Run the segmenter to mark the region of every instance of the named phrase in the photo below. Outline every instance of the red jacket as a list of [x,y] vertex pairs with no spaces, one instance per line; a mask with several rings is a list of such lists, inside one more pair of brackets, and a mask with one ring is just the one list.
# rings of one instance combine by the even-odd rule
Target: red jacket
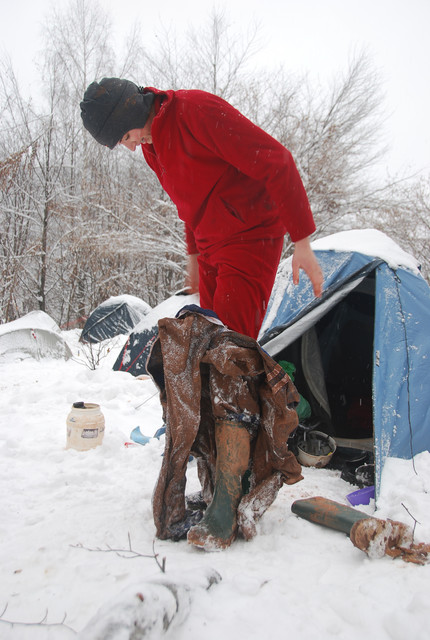
[[158,106],[151,130],[153,145],[142,144],[142,151],[149,166],[156,172],[161,184],[177,207],[179,216],[186,224],[188,253],[210,254],[218,248],[231,242],[282,237],[287,231],[294,242],[308,236],[316,230],[305,190],[290,152],[273,138],[251,122],[224,100],[214,95],[198,90],[160,91],[153,88],[146,89],[163,97],[163,102]]

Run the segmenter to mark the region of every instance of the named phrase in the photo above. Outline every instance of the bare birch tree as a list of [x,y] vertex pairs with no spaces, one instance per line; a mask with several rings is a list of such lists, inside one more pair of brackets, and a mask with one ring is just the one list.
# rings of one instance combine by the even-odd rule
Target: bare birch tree
[[183,36],[178,35],[174,29],[161,26],[157,44],[152,49],[147,46],[143,50],[143,66],[146,75],[145,82],[166,89],[202,89],[213,93],[229,101],[235,101],[245,85],[250,82],[254,71],[251,64],[254,55],[259,50],[258,25],[252,25],[245,35],[233,31],[224,12],[213,9],[210,14],[206,23],[197,27],[191,26]]

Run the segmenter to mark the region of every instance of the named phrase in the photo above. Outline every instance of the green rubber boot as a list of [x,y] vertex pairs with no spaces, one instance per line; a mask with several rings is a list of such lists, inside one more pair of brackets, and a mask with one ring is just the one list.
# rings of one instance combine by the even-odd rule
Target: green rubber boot
[[246,428],[239,423],[227,421],[217,421],[215,427],[215,436],[217,451],[215,479],[215,488],[212,501],[208,507],[202,520],[189,530],[187,538],[189,543],[209,551],[221,550],[227,548],[236,537],[237,529],[237,508],[242,496],[242,478],[248,467],[250,452],[250,435]]

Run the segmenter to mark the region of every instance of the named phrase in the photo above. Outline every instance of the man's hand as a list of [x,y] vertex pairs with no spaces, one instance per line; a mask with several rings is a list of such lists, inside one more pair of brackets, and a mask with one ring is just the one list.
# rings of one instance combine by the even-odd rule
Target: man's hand
[[305,238],[296,242],[292,261],[293,277],[293,281],[296,286],[299,282],[299,275],[300,269],[304,270],[310,279],[313,286],[314,294],[317,297],[321,297],[323,286],[323,275],[319,264],[314,253],[311,248],[309,238]]
[[199,293],[199,270],[197,258],[199,254],[194,254],[192,255],[188,255],[187,270],[187,275],[185,285],[190,291],[190,293]]

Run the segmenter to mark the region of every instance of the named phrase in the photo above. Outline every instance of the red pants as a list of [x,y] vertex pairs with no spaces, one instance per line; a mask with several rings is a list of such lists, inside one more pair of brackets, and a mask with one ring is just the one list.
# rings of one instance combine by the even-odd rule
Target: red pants
[[264,317],[279,263],[283,245],[283,237],[228,245],[208,256],[202,255],[198,257],[199,267],[199,282],[200,306],[214,311],[228,328],[256,339]]

